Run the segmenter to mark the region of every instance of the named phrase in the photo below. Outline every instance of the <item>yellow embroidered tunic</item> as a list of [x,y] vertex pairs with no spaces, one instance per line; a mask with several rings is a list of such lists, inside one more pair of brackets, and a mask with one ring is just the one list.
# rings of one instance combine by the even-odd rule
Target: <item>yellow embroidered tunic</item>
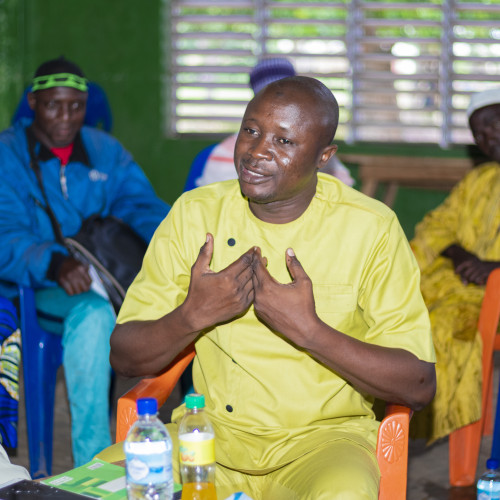
[[437,359],[437,393],[432,404],[419,414],[413,415],[412,426],[416,437],[426,437],[430,442],[447,435],[452,431],[479,419],[481,410],[481,339],[476,329],[484,288],[470,284],[465,287],[454,272],[451,260],[440,256],[440,252],[455,242],[484,260],[500,260],[500,164],[488,163],[471,171],[453,190],[443,204],[428,214],[416,228],[415,236],[411,244],[422,272],[421,287],[424,298],[429,310]]
[[[142,270],[129,290],[118,319],[119,323],[134,320],[157,319],[182,303],[187,293],[191,270],[208,231],[214,235],[214,251],[210,269],[218,271],[226,267],[252,246],[259,245],[268,261],[268,270],[279,282],[291,282],[285,261],[285,250],[291,246],[313,282],[316,311],[325,322],[347,334],[369,343],[406,349],[425,361],[435,361],[428,316],[419,288],[419,270],[407,241],[393,212],[384,205],[357,192],[331,176],[320,174],[316,194],[305,213],[295,221],[280,225],[266,223],[254,217],[235,180],[217,183],[185,193],[174,205],[168,216],[158,229],[147,252]],[[373,452],[378,426],[372,410],[373,398],[357,391],[347,381],[259,321],[252,306],[244,316],[209,330],[197,340],[193,375],[195,389],[206,396],[207,410],[216,430],[216,458],[218,463],[251,474],[264,474],[292,461],[323,444],[341,438],[353,440]],[[176,410],[173,421],[180,416]]]

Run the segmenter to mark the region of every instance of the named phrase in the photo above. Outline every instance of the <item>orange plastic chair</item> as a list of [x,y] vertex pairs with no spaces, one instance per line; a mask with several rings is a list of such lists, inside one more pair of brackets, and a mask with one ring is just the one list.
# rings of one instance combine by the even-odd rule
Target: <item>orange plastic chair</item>
[[500,350],[500,337],[497,333],[500,315],[500,269],[496,269],[490,275],[487,282],[478,322],[478,329],[481,335],[483,344],[482,361],[482,415],[480,420],[456,430],[449,435],[449,481],[452,486],[469,486],[475,483],[475,478],[482,435],[492,435],[493,417],[493,354],[495,350]]
[[[406,500],[408,452],[409,423],[412,411],[408,407],[392,404],[387,404],[385,417],[380,424],[377,441],[377,457],[381,475],[379,491],[379,500]],[[157,399],[159,406],[163,405],[174,388],[182,373],[194,357],[194,351],[191,347],[175,359],[166,371],[156,377],[143,379],[117,401],[117,411],[116,443],[124,440],[131,425],[137,420],[136,407],[137,398],[152,397]]]

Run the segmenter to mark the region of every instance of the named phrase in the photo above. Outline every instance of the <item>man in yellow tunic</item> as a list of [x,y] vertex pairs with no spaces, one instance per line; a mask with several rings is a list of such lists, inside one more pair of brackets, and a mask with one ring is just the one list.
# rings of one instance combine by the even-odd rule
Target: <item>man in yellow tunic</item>
[[444,203],[428,214],[416,228],[415,236],[411,244],[422,272],[421,289],[429,310],[436,353],[437,391],[433,402],[423,412],[415,414],[412,420],[412,428],[416,437],[426,437],[430,443],[447,435],[454,430],[479,419],[481,412],[481,341],[477,326],[484,289],[489,273],[500,265],[500,89],[493,89],[473,95],[467,112],[472,133],[478,146],[490,161],[475,168],[454,188]]
[[[223,499],[235,491],[243,491],[255,500],[330,500],[338,498],[377,499],[379,472],[374,452],[377,424],[372,409],[374,396],[420,409],[432,399],[435,387],[434,356],[428,314],[420,292],[418,267],[394,213],[382,204],[355,191],[333,177],[316,173],[338,149],[332,143],[338,120],[338,106],[331,92],[315,78],[289,77],[268,85],[248,104],[234,151],[239,180],[217,183],[183,194],[157,231],[140,272],[128,293],[111,340],[111,361],[116,372],[135,377],[159,372],[190,343],[195,342],[196,352],[193,375],[195,389],[205,395],[208,412],[216,431],[216,483],[218,498]],[[182,408],[175,411],[169,428],[174,436]],[[179,482],[178,465],[174,459],[174,478]]]

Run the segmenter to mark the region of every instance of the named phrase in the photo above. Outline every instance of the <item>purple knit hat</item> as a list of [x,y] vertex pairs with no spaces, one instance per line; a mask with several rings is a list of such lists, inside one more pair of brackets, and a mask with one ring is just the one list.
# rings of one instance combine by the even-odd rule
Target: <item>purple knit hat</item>
[[295,76],[296,74],[295,70],[291,62],[287,59],[280,57],[273,58],[267,58],[259,61],[250,73],[250,83],[255,95],[268,84],[275,81],[286,77]]

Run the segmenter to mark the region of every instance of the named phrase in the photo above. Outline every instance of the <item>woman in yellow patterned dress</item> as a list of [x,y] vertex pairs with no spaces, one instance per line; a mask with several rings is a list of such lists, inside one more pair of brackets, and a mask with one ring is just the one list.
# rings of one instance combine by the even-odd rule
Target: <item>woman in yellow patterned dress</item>
[[411,421],[415,437],[426,437],[430,443],[449,434],[454,430],[479,419],[481,411],[481,340],[477,328],[478,317],[486,283],[489,273],[500,265],[500,88],[489,90],[473,95],[467,112],[472,133],[479,148],[491,160],[475,168],[453,189],[448,198],[417,225],[415,236],[411,243],[421,270],[421,290],[429,311],[437,358],[437,391],[433,403]]

